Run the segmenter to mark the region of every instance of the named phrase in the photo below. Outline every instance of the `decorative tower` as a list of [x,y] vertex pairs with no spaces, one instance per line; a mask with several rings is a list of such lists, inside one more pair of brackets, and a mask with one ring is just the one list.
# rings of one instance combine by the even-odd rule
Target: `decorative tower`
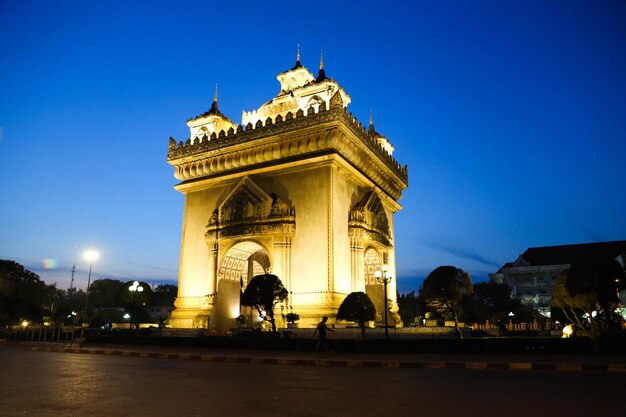
[[[169,141],[168,161],[175,169],[175,177],[181,182],[174,188],[185,195],[185,201],[179,279],[179,291],[172,317],[174,327],[206,327],[219,330],[233,328],[237,315],[253,313],[239,305],[239,293],[254,275],[270,272],[278,276],[289,292],[289,299],[276,310],[279,325],[287,313],[294,312],[301,316],[301,326],[313,325],[324,315],[334,318],[339,305],[350,292],[365,291],[381,312],[387,303],[391,312],[397,311],[393,214],[402,208],[397,202],[408,185],[407,166],[402,166],[392,157],[393,147],[387,139],[375,131],[372,118],[367,131],[346,108],[352,99],[334,79],[326,77],[322,55],[317,78],[301,64],[299,50],[294,67],[277,75],[281,88],[277,96],[254,111],[242,112],[242,125],[236,125],[218,110],[217,89],[210,111],[187,121],[191,137],[183,142]],[[376,281],[375,273],[384,264],[389,265],[388,275],[393,278],[388,288],[388,301],[384,302],[382,285]]]

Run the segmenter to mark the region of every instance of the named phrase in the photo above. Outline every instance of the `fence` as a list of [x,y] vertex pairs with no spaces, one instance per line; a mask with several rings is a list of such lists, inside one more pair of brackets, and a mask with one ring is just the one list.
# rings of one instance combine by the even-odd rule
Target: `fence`
[[484,323],[475,323],[470,326],[475,330],[499,330],[502,325],[509,331],[515,331],[538,330],[545,330],[553,328],[550,322],[544,323],[543,325],[539,323],[535,319],[533,322],[523,323],[514,323],[510,320],[506,323],[490,323],[488,320]]
[[84,328],[76,326],[16,326],[12,326],[8,328],[7,341],[37,342],[46,343],[62,343],[70,346],[76,343],[81,343],[84,339]]

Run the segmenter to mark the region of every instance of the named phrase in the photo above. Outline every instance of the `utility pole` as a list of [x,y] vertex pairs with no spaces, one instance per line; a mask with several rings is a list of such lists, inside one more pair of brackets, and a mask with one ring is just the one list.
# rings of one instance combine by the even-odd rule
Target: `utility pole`
[[71,276],[70,293],[73,288],[73,285],[75,277],[75,264],[74,264],[71,272]]

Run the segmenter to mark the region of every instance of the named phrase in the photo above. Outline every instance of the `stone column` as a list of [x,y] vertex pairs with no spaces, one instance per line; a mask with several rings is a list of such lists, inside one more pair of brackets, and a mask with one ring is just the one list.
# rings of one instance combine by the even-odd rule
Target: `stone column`
[[215,296],[217,289],[217,260],[219,249],[219,245],[217,242],[213,242],[210,246],[209,250],[208,269],[208,277],[207,281],[206,294],[209,298],[208,303],[209,305],[213,305],[215,301]]
[[351,258],[351,292],[361,291],[365,291],[365,271],[364,248],[362,243],[359,239],[351,238],[351,246],[350,250]]
[[291,236],[287,235],[280,235],[275,237],[273,245],[272,268],[274,274],[279,277],[279,278],[285,287],[289,292],[288,306],[291,307],[292,303],[292,294],[291,269]]

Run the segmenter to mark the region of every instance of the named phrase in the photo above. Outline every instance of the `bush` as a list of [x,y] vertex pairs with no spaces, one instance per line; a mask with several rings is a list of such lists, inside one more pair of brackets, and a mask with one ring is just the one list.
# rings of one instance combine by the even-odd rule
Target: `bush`
[[289,313],[286,315],[286,319],[288,323],[292,324],[296,322],[300,319],[300,316],[296,313],[291,312],[293,313]]

